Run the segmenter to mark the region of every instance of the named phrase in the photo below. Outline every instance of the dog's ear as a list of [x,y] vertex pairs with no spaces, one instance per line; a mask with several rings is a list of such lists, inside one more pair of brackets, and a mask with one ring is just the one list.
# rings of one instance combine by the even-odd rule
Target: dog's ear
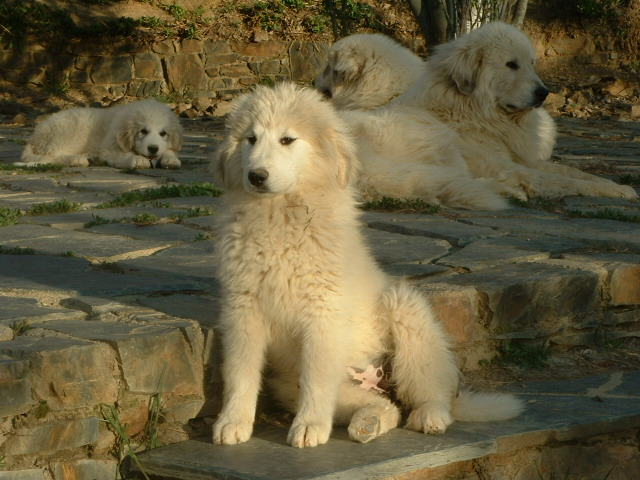
[[336,162],[337,171],[336,180],[338,187],[343,189],[348,187],[356,178],[359,170],[360,164],[358,159],[356,147],[350,136],[345,130],[334,130],[327,136],[326,140],[332,144],[328,147],[327,151],[333,151]]
[[116,133],[116,141],[118,145],[123,152],[128,152],[134,150],[134,144],[135,136],[137,132],[137,128],[135,122],[130,120],[123,123],[118,129]]
[[333,69],[334,75],[339,80],[341,84],[346,84],[352,81],[360,73],[364,66],[363,60],[359,52],[351,47],[343,50],[334,52],[331,53],[331,58],[330,65]]
[[482,46],[474,45],[459,46],[454,42],[452,42],[438,47],[438,48],[432,59],[432,68],[446,76],[450,82],[453,82],[460,93],[464,95],[471,95],[474,91],[476,87],[479,72],[482,66],[483,56]]
[[171,125],[167,132],[169,136],[169,143],[171,150],[177,153],[181,148],[183,143],[183,129],[178,119],[176,121],[171,123]]
[[227,137],[217,149],[213,160],[209,166],[209,171],[212,175],[215,184],[227,190],[237,189],[242,187],[242,169],[241,160],[239,157],[239,143],[230,137]]

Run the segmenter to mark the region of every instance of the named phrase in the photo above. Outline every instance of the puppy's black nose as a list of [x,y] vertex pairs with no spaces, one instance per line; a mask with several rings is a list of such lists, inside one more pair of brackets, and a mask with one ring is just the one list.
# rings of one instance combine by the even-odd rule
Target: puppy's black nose
[[542,104],[545,100],[547,97],[549,93],[548,89],[544,86],[541,85],[536,88],[534,92],[535,100],[536,98],[537,103]]
[[154,145],[149,145],[147,148],[149,154],[154,155],[158,152],[159,148],[158,146]]
[[263,168],[259,168],[252,170],[248,173],[248,180],[252,185],[257,187],[261,187],[267,178],[268,178],[269,174],[267,170]]

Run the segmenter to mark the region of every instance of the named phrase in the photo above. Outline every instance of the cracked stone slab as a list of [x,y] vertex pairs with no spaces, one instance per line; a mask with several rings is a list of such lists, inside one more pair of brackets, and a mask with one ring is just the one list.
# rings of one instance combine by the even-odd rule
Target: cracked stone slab
[[0,323],[6,325],[10,325],[17,322],[26,322],[29,324],[36,322],[49,321],[63,319],[81,319],[85,316],[83,312],[71,310],[64,308],[57,308],[42,306],[35,298],[24,298],[20,297],[2,296],[0,300],[2,304],[2,308],[0,308]]
[[32,248],[38,253],[54,255],[61,255],[70,252],[75,256],[83,257],[93,262],[114,262],[120,260],[150,255],[171,245],[168,241],[156,242],[145,240],[138,240],[133,242],[128,238],[122,236],[93,234],[87,232],[63,231],[38,225],[21,224],[0,228],[0,245],[6,249],[17,248]]
[[202,291],[202,285],[179,275],[171,275],[157,270],[153,275],[145,276],[131,275],[102,270],[89,264],[85,259],[40,255],[2,255],[0,266],[0,292],[26,292],[35,298],[57,296],[65,298],[76,295],[93,296],[109,298],[128,295],[147,294],[156,292],[193,291]]
[[389,214],[377,218],[372,215],[366,215],[365,220],[370,228],[405,235],[422,236],[446,241],[452,245],[461,247],[481,239],[503,235],[491,228],[466,224],[443,218],[426,215],[408,215],[394,216]]

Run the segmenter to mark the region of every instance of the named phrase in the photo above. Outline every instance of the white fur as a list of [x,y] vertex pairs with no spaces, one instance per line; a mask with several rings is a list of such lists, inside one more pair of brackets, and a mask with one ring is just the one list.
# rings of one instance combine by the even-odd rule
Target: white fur
[[315,78],[315,87],[330,97],[337,108],[344,109],[372,109],[385,104],[406,91],[417,78],[422,74],[425,64],[419,56],[383,34],[355,34],[336,41],[329,49],[327,67]]
[[[402,405],[411,411],[407,427],[427,433],[443,433],[455,418],[477,421],[507,419],[520,414],[522,403],[510,395],[480,394],[457,396],[459,374],[442,326],[436,320],[426,299],[407,285],[392,285],[372,258],[360,231],[357,204],[351,183],[357,174],[358,160],[347,126],[318,92],[283,83],[273,89],[261,87],[237,100],[228,119],[227,132],[211,168],[218,182],[227,190],[217,229],[219,267],[218,276],[222,287],[221,326],[223,346],[224,407],[213,429],[214,443],[233,444],[247,441],[252,434],[257,398],[266,364],[273,374],[268,381],[276,397],[296,414],[286,440],[294,447],[312,447],[327,442],[333,425],[347,425],[352,439],[364,443],[397,426],[401,412],[388,398],[357,386],[347,379],[347,367],[363,369],[389,355],[393,382]],[[489,397],[494,403],[493,411],[475,411],[476,404],[485,406]]]
[[537,196],[555,198],[572,195],[637,198],[633,188],[565,166],[552,163],[550,157],[555,143],[556,131],[553,118],[540,106],[546,95],[546,88],[534,70],[535,57],[532,46],[525,34],[513,26],[498,22],[485,25],[453,41],[438,47],[428,61],[422,77],[416,81],[408,91],[390,104],[397,108],[424,108],[459,133],[457,145],[473,176],[487,176],[496,180],[507,188],[521,191],[520,197]]
[[152,167],[179,168],[181,164],[176,155],[182,144],[183,133],[178,119],[167,106],[154,100],[143,100],[123,105],[106,108],[73,108],[55,113],[38,125],[23,151],[21,159],[22,164],[55,163],[72,166],[88,166],[91,160],[103,161],[112,166],[119,168],[148,168]]

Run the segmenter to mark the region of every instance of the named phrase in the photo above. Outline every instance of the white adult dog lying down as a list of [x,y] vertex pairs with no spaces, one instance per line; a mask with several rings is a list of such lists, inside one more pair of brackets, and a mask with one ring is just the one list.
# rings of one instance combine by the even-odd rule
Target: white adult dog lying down
[[332,99],[335,106],[340,109],[372,109],[383,105],[407,90],[423,72],[426,63],[415,53],[383,34],[355,34],[338,40],[329,48],[326,68],[316,77],[314,84],[316,88]]
[[384,396],[361,387],[347,377],[348,368],[363,370],[390,356],[392,382],[402,406],[410,411],[406,428],[429,433],[443,433],[453,421],[498,421],[518,416],[524,405],[512,395],[459,391],[459,373],[446,336],[424,297],[406,285],[394,286],[376,264],[364,242],[360,229],[355,192],[349,185],[358,172],[358,159],[347,127],[318,92],[283,83],[273,89],[261,87],[237,100],[227,122],[227,132],[211,167],[215,177],[227,191],[217,230],[219,266],[218,276],[222,286],[221,325],[223,342],[224,407],[212,430],[214,443],[233,444],[248,441],[252,432],[263,368],[268,364],[274,375],[268,381],[277,398],[296,414],[286,440],[294,447],[312,447],[327,442],[333,425],[348,425],[349,435],[355,441],[366,442],[397,426],[401,410]]
[[177,116],[165,105],[150,99],[107,108],[74,108],[54,113],[36,127],[22,154],[21,164],[53,163],[74,166],[88,166],[91,160],[101,161],[118,168],[179,168],[181,164],[176,154],[182,146],[183,132]]
[[470,171],[477,176],[489,176],[509,188],[520,189],[524,195],[554,198],[572,195],[637,198],[634,189],[571,167],[557,164],[550,161],[556,137],[556,128],[552,118],[542,106],[549,92],[534,70],[535,56],[530,42],[524,33],[512,26],[501,22],[493,22],[485,25],[451,42],[437,47],[435,52],[429,59],[423,74],[408,91],[389,104],[390,108],[421,108],[431,113],[459,133],[457,144]]
[[[487,209],[507,208],[506,201],[487,200],[488,195],[497,193],[522,199],[538,196],[552,198],[574,195],[637,198],[633,189],[571,167],[555,164],[549,160],[557,137],[554,121],[541,106],[549,92],[534,70],[535,57],[529,39],[515,27],[496,22],[481,27],[458,39],[438,47],[408,91],[381,108],[364,112],[353,111],[340,113],[357,133],[364,173],[380,178],[406,175],[405,184],[386,185],[364,179],[360,182],[374,194],[385,186],[384,195],[422,197],[427,184],[439,186],[443,192],[456,190],[446,179],[451,172],[445,168],[458,169],[463,179],[471,176],[482,179],[484,185],[476,185],[456,203],[434,190],[435,196],[443,203],[452,206]],[[336,43],[329,59],[329,66],[316,82],[323,91],[330,91],[337,106],[351,109],[370,109],[367,98],[378,104],[380,99],[391,98],[398,94],[397,88],[389,84],[388,79],[400,77],[404,69],[413,73],[418,56],[398,55],[396,64],[391,62],[389,50],[380,42],[363,35],[356,40],[358,44],[368,44],[360,50],[343,48],[338,44],[350,45],[350,36]],[[333,75],[328,73],[332,65],[365,65],[363,69],[342,67],[349,74]],[[440,122],[460,135],[444,134]],[[476,203],[472,198],[474,190],[483,192]],[[443,156],[432,152],[457,152]],[[433,176],[432,164],[439,167]],[[424,134],[415,137],[420,128]],[[403,187],[394,192],[395,186]]]

